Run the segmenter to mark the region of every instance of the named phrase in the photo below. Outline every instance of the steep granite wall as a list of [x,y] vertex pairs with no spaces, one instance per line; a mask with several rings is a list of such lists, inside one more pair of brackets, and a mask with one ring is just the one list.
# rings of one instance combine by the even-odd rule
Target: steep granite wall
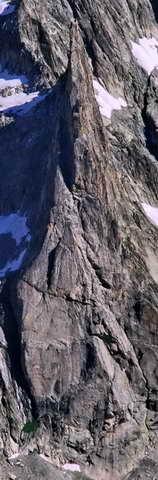
[[[38,103],[32,103],[30,111],[18,106],[1,109],[0,150],[1,165],[0,206],[1,216],[21,211],[26,216],[30,235],[21,269],[14,274],[7,269],[7,278],[1,280],[1,332],[0,349],[1,399],[0,422],[2,451],[7,455],[21,451],[35,450],[48,455],[56,465],[68,462],[78,465],[93,478],[109,479],[137,478],[136,474],[146,475],[155,473],[156,452],[158,444],[157,425],[158,395],[158,261],[157,257],[158,235],[158,162],[157,111],[158,81],[158,45],[157,8],[153,1],[125,0],[104,0],[52,1],[24,0],[17,3],[14,12],[0,16],[1,60],[2,72],[6,69],[10,74],[25,75],[27,79],[21,89],[28,94],[38,91]],[[33,417],[37,423],[37,429],[29,435],[22,428]],[[142,464],[142,458],[146,458],[146,463]]]

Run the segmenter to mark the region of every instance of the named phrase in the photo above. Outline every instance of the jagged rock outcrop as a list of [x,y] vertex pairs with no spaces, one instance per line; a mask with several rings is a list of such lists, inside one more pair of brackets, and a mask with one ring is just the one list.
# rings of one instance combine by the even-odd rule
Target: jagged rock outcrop
[[[17,92],[10,76],[2,88],[0,75],[1,103],[0,135],[1,181],[0,185],[1,309],[0,352],[1,401],[0,418],[1,448],[4,455],[34,451],[46,454],[58,466],[68,462],[81,465],[81,470],[93,478],[108,479],[137,478],[136,474],[153,476],[157,468],[156,450],[158,443],[157,419],[158,397],[157,355],[158,341],[158,264],[157,255],[158,201],[157,90],[158,43],[157,8],[154,1],[124,0],[123,4],[114,0],[42,1],[24,0],[16,3],[13,13],[0,15],[1,61],[2,75],[6,69],[13,76],[25,75],[26,79],[20,82]],[[26,426],[33,418],[37,428],[28,432]],[[12,103],[5,104],[3,97],[10,95]],[[13,213],[16,227],[12,226]]]

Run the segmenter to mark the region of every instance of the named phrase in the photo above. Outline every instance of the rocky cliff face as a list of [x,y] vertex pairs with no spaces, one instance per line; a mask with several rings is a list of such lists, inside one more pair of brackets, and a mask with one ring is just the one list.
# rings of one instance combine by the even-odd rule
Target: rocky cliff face
[[23,0],[15,3],[1,2],[0,7],[1,70],[0,77],[0,153],[1,169],[0,192],[0,273],[1,280],[0,308],[0,430],[1,454],[7,456],[34,451],[47,455],[58,468],[65,463],[77,464],[90,478],[109,479],[121,479],[152,478],[158,470],[156,453],[158,445],[158,261],[157,253],[158,241],[158,107],[158,12],[155,0],[116,0],[69,0],[55,1]]

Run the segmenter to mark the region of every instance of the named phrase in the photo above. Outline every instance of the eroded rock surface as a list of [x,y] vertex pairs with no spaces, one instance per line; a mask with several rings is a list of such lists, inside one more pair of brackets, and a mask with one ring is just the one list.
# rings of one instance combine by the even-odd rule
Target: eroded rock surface
[[41,480],[45,479],[50,480],[92,480],[85,475],[81,473],[73,472],[71,470],[67,471],[63,471],[63,470],[53,466],[50,460],[41,456],[37,454],[31,454],[29,455],[21,455],[18,457],[13,458],[6,461],[1,460],[0,467],[0,472],[2,480],[21,480],[22,477],[25,480],[37,480],[35,479]]
[[[1,161],[0,206],[0,218],[14,214],[25,216],[29,237],[21,236],[20,243],[13,237],[12,230],[0,232],[0,241],[8,256],[1,264],[1,310],[0,351],[1,399],[0,416],[1,450],[5,457],[15,453],[35,451],[47,455],[55,465],[60,466],[67,462],[81,465],[81,470],[93,478],[108,479],[137,478],[145,457],[156,465],[156,453],[158,445],[158,328],[158,261],[157,257],[158,235],[158,140],[157,136],[158,54],[157,2],[146,0],[103,1],[97,0],[55,1],[24,0],[16,3],[14,10],[0,16],[0,34],[1,44],[0,59],[2,71],[19,78],[23,74],[27,80],[17,85],[5,85],[0,95],[13,97],[4,109],[2,100],[0,123],[0,157]],[[38,102],[29,98],[33,93],[37,94]],[[25,92],[28,102],[22,101],[22,96]],[[150,479],[153,473],[151,468],[147,474]]]

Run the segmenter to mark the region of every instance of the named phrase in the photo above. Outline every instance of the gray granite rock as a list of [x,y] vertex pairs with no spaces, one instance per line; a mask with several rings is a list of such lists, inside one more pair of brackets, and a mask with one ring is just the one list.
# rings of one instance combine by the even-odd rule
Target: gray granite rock
[[[27,75],[27,82],[15,93],[39,91],[40,101],[31,103],[31,109],[8,108],[0,114],[0,216],[18,212],[26,216],[29,235],[22,238],[18,245],[10,233],[0,233],[0,270],[9,261],[15,261],[21,253],[25,252],[20,270],[12,274],[9,267],[1,281],[0,338],[0,450],[6,456],[22,451],[48,454],[54,464],[59,466],[67,462],[81,465],[81,471],[93,478],[117,480],[145,475],[151,478],[156,468],[156,452],[158,444],[157,418],[158,400],[157,350],[158,346],[158,292],[157,227],[142,205],[158,206],[157,70],[153,68],[149,75],[139,64],[132,52],[132,41],[138,43],[140,38],[158,38],[156,2],[147,0],[110,1],[106,0],[50,1],[24,0],[17,3],[15,11],[9,15],[0,16],[1,67],[16,75]],[[101,115],[93,82],[95,77],[115,99],[122,96],[127,107],[112,112],[111,118]],[[43,471],[36,458],[27,455],[26,462],[33,458],[33,470],[28,471],[31,479],[40,475],[49,479],[53,472]],[[142,467],[147,455],[152,468]],[[53,471],[54,479],[62,479],[64,474]]]

